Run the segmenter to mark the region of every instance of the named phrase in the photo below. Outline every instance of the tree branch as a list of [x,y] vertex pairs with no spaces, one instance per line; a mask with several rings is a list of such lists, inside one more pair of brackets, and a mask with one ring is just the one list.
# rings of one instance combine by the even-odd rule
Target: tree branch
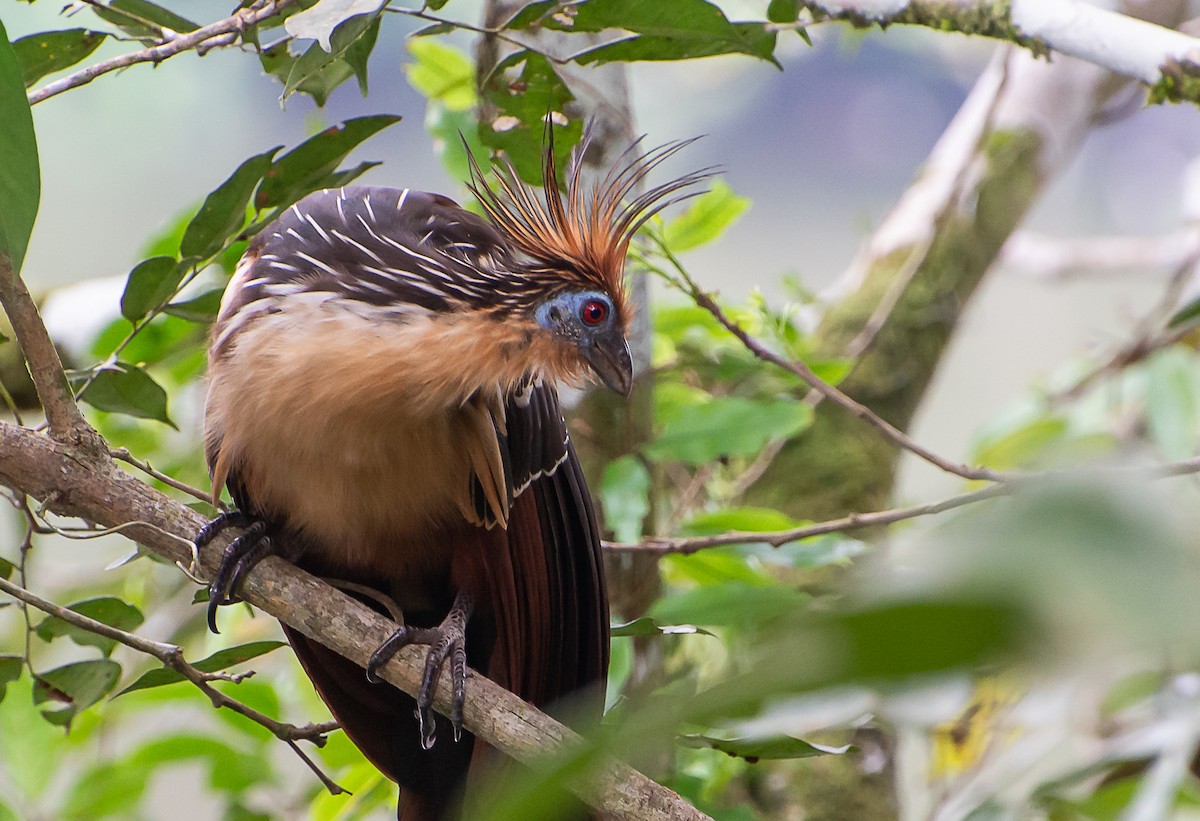
[[28,99],[31,106],[63,92],[86,84],[107,73],[141,63],[157,63],[189,50],[204,50],[232,44],[245,29],[272,17],[286,9],[295,0],[257,0],[246,8],[240,9],[229,17],[186,34],[174,34],[155,46],[99,62],[29,92]]
[[0,303],[8,317],[23,353],[39,399],[44,410],[51,434],[62,441],[71,441],[95,448],[100,446],[99,436],[83,418],[76,403],[58,354],[23,279],[15,275],[7,256],[0,254]]
[[[908,24],[1008,40],[1031,49],[1035,55],[1046,55],[1050,50],[1076,58],[1154,87],[1153,99],[1200,102],[1200,40],[1169,28],[1077,0],[911,0],[907,2],[880,2],[876,0],[804,0],[802,6],[817,20],[844,20],[858,26]],[[796,24],[801,27],[811,23],[807,20]]]
[[[168,560],[189,566],[193,555],[178,539],[190,539],[206,522],[199,515],[119,469],[106,453],[81,452],[67,444],[6,423],[0,423],[0,482],[40,500],[53,512],[110,526],[141,521],[154,525],[130,524],[128,534],[147,549]],[[269,556],[246,576],[242,598],[361,666],[394,629],[395,624],[364,605],[283,560]],[[529,762],[567,753],[581,743],[580,736],[479,674],[471,670],[463,725],[480,739],[519,760]],[[611,757],[590,778],[573,781],[572,789],[600,811],[622,819],[708,819],[675,793]],[[425,660],[419,648],[406,648],[381,670],[382,677],[409,694],[418,693]],[[223,536],[200,553],[200,570],[211,575],[230,539]],[[448,681],[441,679],[434,706],[448,714],[452,699]]]
[[308,740],[319,746],[325,746],[325,735],[339,728],[336,722],[298,726],[277,721],[212,687],[210,682],[219,681],[239,682],[250,674],[236,676],[221,672],[206,673],[185,660],[182,648],[176,645],[152,640],[121,630],[45,599],[25,588],[0,577],[0,591],[76,627],[109,639],[154,658],[192,683],[208,697],[215,708],[227,708],[264,727],[282,741]]

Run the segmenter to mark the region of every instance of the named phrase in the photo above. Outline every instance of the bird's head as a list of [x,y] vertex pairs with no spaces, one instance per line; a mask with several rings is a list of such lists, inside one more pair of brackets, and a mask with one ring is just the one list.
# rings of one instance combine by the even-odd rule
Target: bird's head
[[692,141],[673,142],[640,155],[635,142],[611,170],[586,186],[582,179],[583,157],[587,149],[587,138],[575,149],[565,176],[565,192],[560,189],[550,128],[540,194],[522,184],[510,165],[500,169],[495,187],[471,157],[472,189],[490,221],[526,259],[517,273],[527,288],[526,316],[575,360],[592,371],[605,385],[628,397],[634,384],[634,369],[627,336],[632,314],[625,287],[625,260],[634,234],[658,211],[696,192],[683,191],[710,176],[708,168],[639,192],[648,173]]
[[625,335],[622,319],[618,314],[618,303],[605,292],[594,290],[561,292],[540,303],[534,313],[536,324],[564,343],[574,346],[579,355],[606,386],[627,397],[632,391],[634,377],[632,357]]

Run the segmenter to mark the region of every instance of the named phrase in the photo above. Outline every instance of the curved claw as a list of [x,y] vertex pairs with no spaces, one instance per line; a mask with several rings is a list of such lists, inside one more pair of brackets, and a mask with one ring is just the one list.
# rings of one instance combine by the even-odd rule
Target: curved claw
[[465,645],[465,628],[474,605],[469,593],[460,590],[450,611],[441,624],[435,628],[416,628],[409,626],[401,626],[375,650],[366,666],[367,678],[374,683],[379,683],[378,669],[401,649],[411,644],[429,645],[417,701],[415,716],[419,721],[420,742],[423,749],[430,750],[436,741],[436,725],[432,704],[440,672],[447,658],[451,658],[452,706],[450,716],[456,742],[461,740],[467,664]]
[[[209,586],[209,599],[207,611],[207,620],[209,628],[214,634],[219,633],[216,623],[216,611],[221,605],[231,603],[235,586],[249,569],[270,551],[270,541],[266,534],[267,526],[265,522],[257,520],[251,523],[241,535],[232,541],[224,551],[220,564]],[[215,531],[218,533],[230,524],[223,524]],[[216,534],[208,535],[209,541]],[[201,536],[205,536],[206,527]]]

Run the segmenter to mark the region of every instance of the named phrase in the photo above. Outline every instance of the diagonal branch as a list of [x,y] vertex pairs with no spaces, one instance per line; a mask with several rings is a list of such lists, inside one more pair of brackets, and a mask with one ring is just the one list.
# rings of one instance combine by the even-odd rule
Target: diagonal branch
[[250,5],[239,10],[229,17],[186,34],[173,34],[157,45],[99,62],[28,93],[28,102],[33,105],[76,87],[82,86],[107,73],[141,63],[157,63],[190,50],[204,50],[233,44],[246,29],[272,17],[286,9],[295,0],[258,0]]
[[0,253],[0,302],[11,324],[25,358],[52,435],[61,440],[85,443],[90,447],[99,447],[99,440],[95,432],[82,417],[67,379],[59,356],[23,279],[13,273],[10,260]]
[[236,676],[221,672],[206,673],[185,660],[182,648],[177,645],[152,640],[114,627],[43,598],[23,587],[0,577],[0,591],[76,627],[109,639],[154,658],[192,683],[205,694],[216,708],[227,708],[259,724],[283,741],[307,740],[324,747],[325,735],[338,729],[339,725],[335,722],[299,726],[277,721],[212,687],[210,682],[219,681],[238,682],[249,674]]
[[[146,549],[170,561],[189,565],[193,555],[179,540],[191,538],[206,522],[199,515],[119,469],[105,453],[81,453],[70,445],[0,421],[0,483],[44,501],[47,508],[61,515],[78,517],[107,526],[143,520],[155,526],[131,525],[127,533]],[[247,575],[242,598],[363,667],[373,652],[394,630],[394,623],[322,581],[277,558],[268,557]],[[476,672],[471,671],[463,725],[484,742],[525,763],[578,751],[582,739],[569,729]],[[577,776],[570,787],[608,817],[626,819],[704,821],[708,818],[677,795],[617,759],[606,758],[590,776]],[[381,669],[382,676],[403,691],[416,695],[420,686],[425,661],[419,648],[406,648]],[[200,570],[211,575],[229,539],[220,537],[200,554]],[[434,700],[436,708],[448,715],[452,699],[449,684],[443,677]]]

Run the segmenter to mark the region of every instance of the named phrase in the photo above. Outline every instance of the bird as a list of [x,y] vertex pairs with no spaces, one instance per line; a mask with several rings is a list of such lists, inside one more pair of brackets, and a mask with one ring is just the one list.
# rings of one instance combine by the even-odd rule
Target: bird
[[[243,529],[225,550],[209,587],[208,622],[215,633],[217,607],[236,601],[241,580],[264,556],[277,555],[314,574],[397,607],[404,620],[372,656],[366,670],[283,624],[284,631],[304,671],[348,736],[374,766],[399,785],[397,817],[403,821],[434,821],[462,816],[464,781],[488,748],[461,729],[468,665],[553,715],[571,700],[585,703],[576,720],[595,721],[602,709],[609,654],[609,613],[596,512],[566,425],[557,386],[595,379],[628,398],[635,376],[627,337],[632,311],[623,271],[632,238],[655,213],[686,196],[707,171],[690,173],[643,191],[646,176],[691,141],[678,141],[644,152],[636,141],[605,174],[583,179],[585,139],[574,151],[560,183],[551,130],[543,155],[540,187],[524,185],[508,162],[490,180],[472,155],[468,185],[483,217],[440,194],[397,188],[358,186],[317,191],[298,201],[252,238],[226,289],[210,335],[204,443],[215,494],[226,487],[234,505],[197,534],[199,548],[230,526]],[[409,644],[428,646],[425,674],[416,700],[376,678],[379,665]],[[432,696],[444,668],[448,666],[454,703],[449,719],[432,712]]]

